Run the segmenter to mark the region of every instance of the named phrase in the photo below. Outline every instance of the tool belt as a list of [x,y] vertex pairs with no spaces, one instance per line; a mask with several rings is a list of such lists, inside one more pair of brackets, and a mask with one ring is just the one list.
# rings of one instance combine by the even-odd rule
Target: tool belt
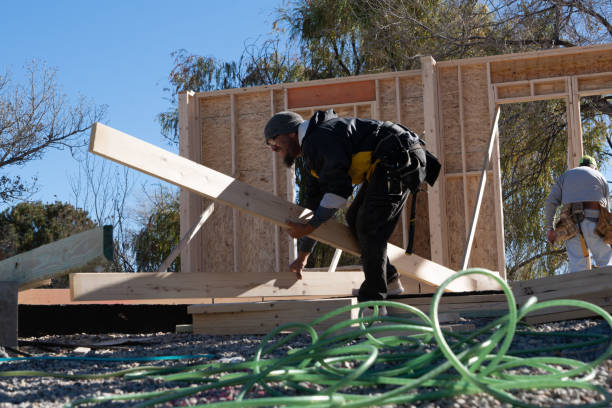
[[600,205],[599,207],[600,215],[597,224],[595,228],[595,233],[602,238],[603,241],[607,244],[612,244],[612,214],[607,208]]
[[579,209],[577,205],[582,203],[571,203],[563,206],[559,219],[555,224],[554,228],[556,241],[565,241],[577,235],[579,231],[577,223],[581,223],[584,218],[584,214],[581,205],[580,205]]
[[[584,215],[582,203],[574,203],[564,205],[561,211],[559,219],[555,225],[556,241],[564,241],[570,239],[579,233],[578,224],[584,219]],[[600,214],[594,232],[607,244],[612,244],[612,213],[605,207],[599,205],[599,210]]]

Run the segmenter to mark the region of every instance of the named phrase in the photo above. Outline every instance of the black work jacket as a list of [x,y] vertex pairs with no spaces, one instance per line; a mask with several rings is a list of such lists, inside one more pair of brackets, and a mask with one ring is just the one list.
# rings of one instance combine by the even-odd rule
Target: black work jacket
[[356,118],[339,118],[332,109],[325,112],[317,111],[311,118],[301,145],[303,159],[307,172],[304,176],[305,185],[304,206],[312,210],[316,209],[325,193],[332,193],[347,199],[352,193],[354,184],[360,184],[364,179],[368,179],[377,161],[372,159],[372,155],[378,143],[378,131],[382,125],[380,121]]

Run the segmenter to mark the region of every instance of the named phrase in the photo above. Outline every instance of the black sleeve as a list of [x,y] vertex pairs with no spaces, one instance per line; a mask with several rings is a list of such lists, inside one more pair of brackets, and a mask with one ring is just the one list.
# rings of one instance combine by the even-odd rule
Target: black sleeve
[[[304,193],[302,196],[302,202],[298,204],[304,207],[309,209],[314,212],[318,207],[324,193],[321,189],[319,182],[311,173],[307,173],[302,175],[302,180],[303,182],[300,188],[304,189]],[[309,170],[305,170],[306,173]]]
[[350,142],[345,138],[332,134],[323,133],[318,135],[315,142],[318,146],[316,158],[314,165],[317,170],[322,197],[324,193],[332,193],[347,199],[351,194],[353,190],[352,181],[349,174],[349,169],[352,161]]

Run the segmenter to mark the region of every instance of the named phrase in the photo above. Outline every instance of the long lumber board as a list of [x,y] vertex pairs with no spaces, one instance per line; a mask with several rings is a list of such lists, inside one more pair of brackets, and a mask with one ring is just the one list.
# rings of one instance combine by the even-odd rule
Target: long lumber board
[[289,272],[247,273],[240,272],[224,273],[151,273],[147,272],[129,273],[106,273],[74,273],[70,275],[71,299],[77,301],[88,301],[114,299],[126,300],[164,298],[251,297],[300,296],[307,295],[330,296],[352,296],[352,289],[359,288],[363,280],[363,272],[303,272],[301,281],[297,279],[295,274]]
[[0,262],[0,281],[17,282],[20,291],[36,286],[37,282],[56,276],[64,275],[74,271],[91,270],[96,266],[108,262],[113,256],[112,227],[106,226],[88,230],[11,257]]
[[[334,299],[275,301],[223,304],[201,305],[193,305],[188,307],[188,313],[192,315],[193,321],[193,332],[198,334],[217,335],[242,334],[267,334],[271,330],[284,324],[297,322],[302,323],[309,323],[327,313],[343,306],[355,305],[357,302],[356,298],[340,298]],[[342,321],[358,318],[358,309],[354,308],[349,311],[335,316],[315,326],[316,330],[322,330]]]
[[[549,300],[568,299],[584,300],[602,307],[610,313],[612,309],[612,267],[604,267],[572,273],[524,281],[509,282],[518,308],[534,295],[541,302]],[[440,301],[439,312],[455,312],[467,317],[474,316],[496,315],[507,312],[508,308],[507,300],[505,294],[465,294],[444,295]],[[532,324],[595,316],[595,314],[587,309],[564,306],[537,310],[525,316],[525,321]],[[404,296],[396,301],[413,306],[429,314],[432,296]]]
[[[89,151],[93,153],[184,188],[218,202],[265,219],[285,228],[288,220],[303,221],[310,216],[311,212],[270,193],[258,189],[224,174],[206,167],[100,123],[96,123],[92,126]],[[401,274],[427,284],[438,286],[455,272],[451,269],[413,254],[407,256],[402,248],[388,244],[388,256]],[[360,252],[357,242],[347,227],[335,221],[329,220],[311,234],[312,238],[356,255]],[[458,278],[446,290],[455,292],[498,289],[498,284],[484,276]]]

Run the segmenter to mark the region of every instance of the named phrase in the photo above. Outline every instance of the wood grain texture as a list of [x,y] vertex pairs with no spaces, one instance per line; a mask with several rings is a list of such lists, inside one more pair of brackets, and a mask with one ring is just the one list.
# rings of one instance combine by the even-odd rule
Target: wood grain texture
[[[308,324],[327,313],[342,307],[356,304],[356,298],[340,298],[336,299],[277,301],[246,303],[238,303],[222,305],[194,305],[189,307],[187,312],[193,315],[193,332],[197,334],[218,335],[241,334],[265,334],[282,325],[289,323],[301,323]],[[353,308],[324,321],[314,326],[318,332],[344,320],[357,318],[358,308]]]
[[324,272],[303,272],[301,281],[297,279],[295,274],[291,273],[260,272],[255,274],[242,272],[200,274],[196,273],[141,273],[76,273],[70,275],[71,300],[142,299],[169,298],[246,297],[303,296],[307,295],[328,296],[352,296],[352,289],[359,288],[363,280],[363,272],[338,272],[331,274]]
[[[261,190],[219,172],[198,164],[102,124],[97,123],[92,126],[90,148],[91,152],[197,193],[218,202],[259,217],[286,228],[288,220],[304,221],[311,216],[311,212],[272,194]],[[389,244],[388,249],[389,257],[401,274],[432,285],[438,285],[452,275],[454,271],[436,263],[415,255],[407,256],[401,248]],[[311,234],[314,239],[356,255],[360,252],[357,242],[346,226],[334,221],[328,221]],[[462,278],[448,286],[448,291],[464,291],[496,289],[497,285],[492,286],[485,280],[480,279]]]
[[53,277],[63,275],[73,271],[93,270],[96,265],[105,265],[112,256],[112,240],[104,240],[104,228],[95,228],[39,247],[27,252],[16,255],[0,262],[0,281],[16,282],[21,290],[28,289],[37,282]]

